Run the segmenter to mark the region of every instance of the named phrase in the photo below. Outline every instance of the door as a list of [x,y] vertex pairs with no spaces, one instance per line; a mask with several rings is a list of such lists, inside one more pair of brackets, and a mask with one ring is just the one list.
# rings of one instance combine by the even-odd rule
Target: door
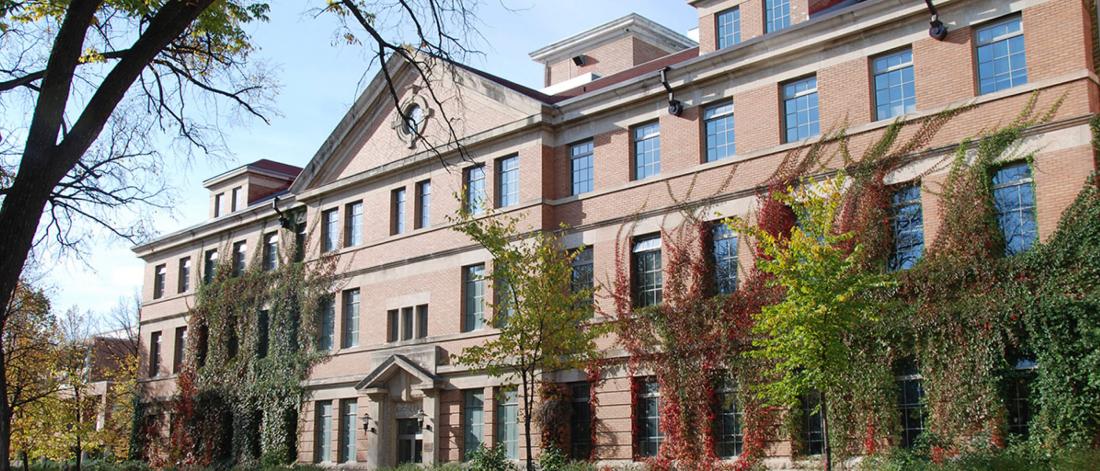
[[398,464],[413,463],[422,463],[422,456],[423,436],[418,424],[418,420],[414,418],[412,419],[397,419],[398,460]]

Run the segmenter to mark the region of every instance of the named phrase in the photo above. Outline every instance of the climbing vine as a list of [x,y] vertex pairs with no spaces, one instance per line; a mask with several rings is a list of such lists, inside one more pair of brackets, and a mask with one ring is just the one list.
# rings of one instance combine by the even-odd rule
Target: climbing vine
[[[293,250],[283,250],[274,269],[264,270],[260,258],[262,251],[256,249],[248,267],[235,273],[228,248],[223,246],[213,278],[199,288],[196,303],[188,312],[188,341],[186,359],[177,380],[177,394],[167,407],[171,414],[170,435],[166,448],[150,455],[165,461],[161,465],[203,466],[237,464],[283,464],[295,461],[298,432],[298,412],[305,393],[302,384],[313,367],[325,357],[318,347],[322,303],[332,302],[335,285],[336,258],[330,257],[304,263],[298,262]],[[295,241],[295,233],[283,230],[280,235],[282,241]]]

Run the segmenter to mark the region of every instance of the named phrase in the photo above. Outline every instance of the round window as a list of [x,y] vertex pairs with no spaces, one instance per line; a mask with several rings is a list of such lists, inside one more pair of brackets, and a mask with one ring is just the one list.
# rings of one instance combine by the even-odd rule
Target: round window
[[412,104],[404,111],[405,118],[403,130],[407,135],[413,136],[418,132],[424,119],[424,113],[422,108],[417,104]]

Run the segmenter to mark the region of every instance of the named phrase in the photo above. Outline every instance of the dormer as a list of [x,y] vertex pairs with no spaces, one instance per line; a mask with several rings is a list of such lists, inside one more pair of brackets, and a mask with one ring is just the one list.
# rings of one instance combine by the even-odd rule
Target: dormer
[[204,181],[202,185],[210,191],[209,214],[211,218],[216,218],[242,210],[273,195],[287,190],[302,169],[298,167],[269,160],[262,159],[226,172]]
[[544,66],[544,86],[543,93],[550,94],[582,85],[593,80],[619,72],[670,54],[694,47],[696,43],[687,37],[637,14],[628,15],[559,41],[530,53],[531,58]]

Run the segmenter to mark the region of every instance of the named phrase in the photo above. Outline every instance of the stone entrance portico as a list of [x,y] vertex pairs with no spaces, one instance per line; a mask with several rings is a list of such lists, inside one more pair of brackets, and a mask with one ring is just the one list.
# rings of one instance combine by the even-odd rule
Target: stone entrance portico
[[369,399],[360,415],[369,417],[364,430],[366,434],[366,465],[371,468],[397,465],[408,462],[436,464],[439,428],[439,393],[445,383],[434,374],[437,352],[434,348],[388,355],[361,381],[355,387],[356,391]]

